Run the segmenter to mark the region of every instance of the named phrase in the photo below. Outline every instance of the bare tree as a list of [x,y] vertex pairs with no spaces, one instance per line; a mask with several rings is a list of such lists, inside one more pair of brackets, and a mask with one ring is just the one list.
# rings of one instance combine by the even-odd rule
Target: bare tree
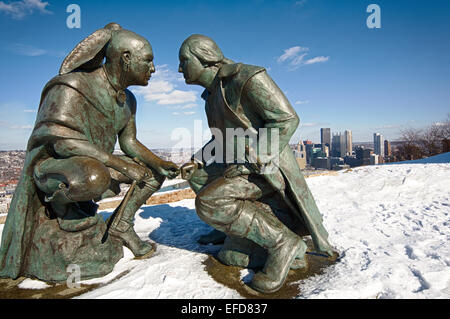
[[448,113],[446,121],[439,123],[434,123],[423,130],[413,129],[415,128],[409,128],[402,130],[400,140],[403,142],[397,147],[396,156],[401,160],[405,160],[418,159],[435,155],[449,151],[450,137],[450,113]]
[[395,156],[400,160],[406,160],[419,159],[424,157],[424,154],[422,144],[422,132],[423,131],[411,128],[407,128],[402,130],[400,139],[402,143],[398,145]]
[[428,157],[431,156],[436,155],[442,152],[442,140],[443,142],[442,133],[442,126],[437,123],[435,123],[430,126],[424,130],[423,134],[421,134],[421,141],[420,141],[423,151],[424,155]]
[[450,150],[450,112],[449,114],[448,112],[446,121],[442,123],[439,123],[440,129],[440,136],[439,136],[442,141],[443,147],[442,152],[449,152]]

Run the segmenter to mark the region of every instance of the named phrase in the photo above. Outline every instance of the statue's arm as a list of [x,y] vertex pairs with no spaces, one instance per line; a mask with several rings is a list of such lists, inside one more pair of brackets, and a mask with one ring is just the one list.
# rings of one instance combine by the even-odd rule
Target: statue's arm
[[156,155],[146,147],[137,139],[136,118],[136,101],[133,96],[133,100],[130,106],[131,116],[125,127],[119,132],[119,144],[122,151],[130,157],[139,159],[140,161],[153,168],[163,175],[171,177],[178,174],[178,167],[171,162],[165,161]]
[[99,161],[108,167],[112,168],[117,171],[134,180],[140,181],[144,177],[145,171],[136,164],[136,165],[131,164],[121,159],[120,157],[106,152],[97,147],[93,144],[85,140],[67,139],[58,139],[53,146],[55,153],[64,158],[75,156],[84,156],[93,158]]
[[37,126],[42,128],[46,127],[41,136],[36,136],[35,139],[49,145],[53,150],[55,154],[62,158],[66,158],[74,156],[87,156],[98,160],[108,167],[110,167],[135,180],[140,180],[145,172],[137,165],[132,165],[126,162],[119,157],[104,151],[89,141],[84,135],[82,125],[79,123],[83,121],[83,111],[80,109],[86,102],[85,98],[77,91],[67,86],[56,86],[48,92],[39,112],[37,122]]
[[266,72],[260,72],[251,78],[244,87],[241,102],[244,106],[251,107],[264,121],[264,127],[268,129],[277,129],[279,133],[279,148],[280,152],[287,146],[292,136],[295,132],[299,124],[299,117],[281,90]]

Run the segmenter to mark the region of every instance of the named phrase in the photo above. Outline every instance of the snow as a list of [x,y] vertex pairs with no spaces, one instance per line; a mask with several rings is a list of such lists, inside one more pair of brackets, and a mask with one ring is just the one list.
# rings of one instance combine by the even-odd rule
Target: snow
[[51,287],[51,286],[44,282],[39,280],[35,280],[33,279],[27,278],[18,285],[19,288],[24,289],[43,289]]
[[406,164],[362,167],[346,173],[341,173],[337,176],[322,176],[307,180],[324,217],[324,223],[330,234],[329,241],[336,246],[343,256],[340,262],[327,269],[324,275],[310,278],[300,283],[302,293],[299,298],[450,298],[450,192],[450,164]]
[[[393,165],[366,166],[329,175],[308,178],[307,182],[314,196],[324,219],[324,224],[329,233],[329,240],[341,254],[339,262],[325,269],[324,273],[299,281],[300,291],[299,298],[450,298],[450,162],[433,164],[429,163]],[[237,292],[216,282],[208,275],[202,262],[212,253],[217,252],[220,246],[200,246],[196,241],[198,237],[212,229],[197,217],[193,198],[174,203],[142,207],[136,216],[135,228],[140,238],[157,243],[157,251],[152,258],[145,260],[134,260],[131,252],[124,247],[124,257],[117,264],[112,273],[107,276],[82,282],[87,283],[108,283],[101,287],[78,297],[81,298],[242,298]],[[241,281],[248,283],[255,274],[250,270],[241,270]],[[110,210],[102,212],[105,218],[110,214]],[[121,277],[109,283],[113,279],[125,272]]]
[[212,228],[201,221],[195,213],[194,200],[190,199],[167,204],[143,207],[136,216],[135,229],[138,235],[143,239],[149,239],[157,244],[157,250],[153,256],[146,260],[134,260],[131,251],[124,247],[124,257],[116,265],[112,273],[105,277],[83,281],[82,284],[106,283],[126,270],[130,272],[114,282],[103,287],[82,295],[81,298],[163,298],[167,299],[178,298],[237,298],[241,296],[235,291],[227,288],[213,280],[206,272],[202,263],[210,254],[218,251],[220,247],[199,245],[196,241],[200,235],[212,230]]

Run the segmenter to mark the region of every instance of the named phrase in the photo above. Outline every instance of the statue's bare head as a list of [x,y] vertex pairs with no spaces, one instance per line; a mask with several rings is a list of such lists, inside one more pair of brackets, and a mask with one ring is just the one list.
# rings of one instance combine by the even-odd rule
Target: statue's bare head
[[79,43],[64,60],[59,71],[61,75],[76,71],[90,71],[96,69],[102,65],[106,56],[106,61],[105,65],[109,76],[117,87],[121,89],[131,85],[147,85],[151,75],[155,70],[153,62],[153,52],[150,43],[144,38],[131,31],[122,29],[122,27],[116,23],[110,23],[103,28],[96,31]]
[[179,56],[180,61],[179,72],[183,74],[187,84],[199,84],[203,86],[208,86],[222,64],[232,63],[232,61],[225,58],[221,50],[215,42],[210,38],[206,36],[198,34],[194,34],[187,38],[180,47]]
[[152,73],[155,72],[153,61],[153,52],[150,43],[143,37],[131,31],[122,29],[118,30],[113,30],[112,33],[111,39],[106,48],[106,67],[117,76],[121,78],[126,83],[121,83],[125,86],[134,85],[147,85]]
[[202,35],[198,34],[194,34],[187,38],[183,43],[180,49],[180,54],[189,52],[199,59],[202,63],[210,65],[219,63],[225,58],[221,50],[215,42],[209,37]]

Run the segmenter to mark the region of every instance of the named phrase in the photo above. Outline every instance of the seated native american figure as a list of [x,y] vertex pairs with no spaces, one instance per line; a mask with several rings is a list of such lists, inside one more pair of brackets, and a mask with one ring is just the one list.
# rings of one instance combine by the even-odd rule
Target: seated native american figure
[[[136,139],[136,99],[127,87],[133,85],[146,86],[154,71],[152,47],[146,39],[112,22],[80,42],[65,59],[58,75],[49,81],[43,90],[34,129],[28,142],[26,158],[21,178],[13,198],[3,232],[0,253],[0,277],[16,278],[20,276],[32,277],[47,281],[62,281],[68,278],[67,268],[71,263],[80,266],[81,280],[105,275],[111,271],[116,263],[123,255],[123,245],[129,248],[136,257],[149,258],[155,249],[154,245],[139,238],[133,228],[134,215],[141,205],[160,188],[166,177],[173,178],[178,174],[178,168],[174,163],[161,160]],[[105,222],[97,212],[97,201],[120,193],[119,183],[133,183],[133,189],[115,223]],[[117,139],[125,155],[119,156],[113,154]],[[110,221],[117,215],[112,214]]]

